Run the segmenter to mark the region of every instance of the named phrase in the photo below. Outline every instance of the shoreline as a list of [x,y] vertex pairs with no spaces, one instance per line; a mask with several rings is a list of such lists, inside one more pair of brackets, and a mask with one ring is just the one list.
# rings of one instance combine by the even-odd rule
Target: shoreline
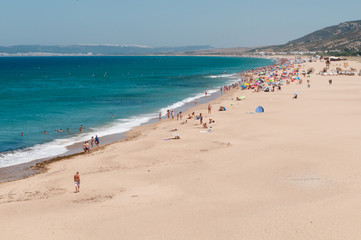
[[[77,142],[66,147],[68,151],[58,156],[33,160],[32,161],[15,165],[3,167],[0,168],[0,184],[3,183],[24,179],[30,177],[34,175],[43,173],[48,170],[48,165],[54,162],[70,159],[74,157],[79,156],[85,154],[83,150],[82,151],[83,142]],[[91,148],[89,152],[95,152],[101,150],[110,145],[115,144],[120,142],[129,141],[137,137],[132,133],[133,131],[137,132],[137,129],[146,126],[156,124],[161,122],[155,117],[148,121],[125,132],[102,136],[101,139],[102,144],[98,147]],[[205,104],[215,100],[223,96],[218,91],[208,96],[203,96],[196,99],[199,101],[199,105]],[[182,112],[190,111],[195,103],[189,102],[182,106],[172,110],[179,111],[184,111]],[[163,115],[162,120],[168,120]]]
[[[0,168],[0,184],[5,182],[14,181],[30,177],[47,171],[48,165],[54,162],[65,160],[84,154],[82,148],[83,142],[76,142],[66,147],[67,151],[64,153],[57,156],[37,159],[27,162]],[[98,147],[91,148],[90,152],[98,151],[109,145],[124,141],[127,141],[134,138],[130,132],[145,125],[151,125],[159,122],[158,118],[156,117],[150,119],[146,122],[132,128],[126,132],[110,134],[110,135],[101,136],[101,146],[97,148]],[[198,105],[210,103],[218,98],[222,97],[226,93],[220,94],[219,88],[214,92],[207,96],[202,96],[194,99],[198,101]],[[194,107],[194,102],[190,101],[179,107],[173,108],[174,112],[183,111],[184,115]],[[262,67],[268,67],[278,63],[280,59],[279,57],[264,57],[264,59],[270,59],[274,60],[273,64],[264,66]],[[216,57],[236,57],[234,56],[213,56]],[[166,116],[162,116],[162,120],[166,120]],[[237,82],[240,80],[227,81],[229,82]],[[243,72],[231,73],[234,74],[239,74]],[[251,71],[255,69],[247,69]],[[226,94],[231,94],[228,91]],[[227,85],[227,82],[223,83]]]
[[[206,129],[194,118],[187,121],[166,120],[134,128],[128,133],[132,140],[111,144],[97,151],[49,164],[46,172],[21,180],[1,184],[0,195],[0,210],[4,216],[0,221],[4,237],[12,239],[63,239],[72,238],[94,240],[101,238],[117,239],[121,236],[126,239],[231,239],[240,236],[247,239],[302,239],[309,238],[332,239],[356,239],[359,235],[359,218],[361,185],[359,143],[361,132],[357,124],[361,119],[361,112],[359,108],[361,85],[360,76],[332,75],[333,82],[329,83],[330,76],[318,74],[325,66],[324,62],[304,62],[298,70],[316,69],[309,77],[301,77],[303,81],[291,81],[280,90],[265,92],[233,90],[212,101],[212,112],[207,114],[207,104],[200,104],[189,110],[197,114],[204,113],[204,121],[215,120]],[[74,193],[73,176],[78,170],[80,174],[81,182],[80,192]],[[361,63],[347,61],[352,68],[361,69]],[[331,63],[331,71],[341,66],[343,62]],[[263,106],[265,113],[255,113],[256,106]],[[175,127],[180,140],[172,138]],[[227,111],[217,111],[219,106],[225,106]],[[299,66],[295,65],[286,72],[292,72]],[[235,100],[243,94],[246,100]],[[294,99],[294,93],[298,93],[298,98]]]

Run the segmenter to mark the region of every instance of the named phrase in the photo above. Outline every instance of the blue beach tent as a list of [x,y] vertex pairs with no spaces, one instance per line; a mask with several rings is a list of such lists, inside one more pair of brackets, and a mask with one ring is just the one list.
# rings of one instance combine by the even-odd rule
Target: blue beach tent
[[264,112],[264,108],[262,106],[258,106],[255,111],[257,113],[263,113]]

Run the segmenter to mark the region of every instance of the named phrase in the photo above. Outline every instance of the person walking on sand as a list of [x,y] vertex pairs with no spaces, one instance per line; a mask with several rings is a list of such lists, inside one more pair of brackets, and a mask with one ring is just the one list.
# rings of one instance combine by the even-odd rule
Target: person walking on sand
[[211,114],[211,105],[209,103],[208,108],[208,113]]
[[199,116],[200,124],[203,124],[203,116],[201,112]]
[[76,174],[74,176],[75,192],[79,192],[80,186],[80,179],[79,172],[76,172]]
[[98,148],[99,143],[99,139],[97,135],[96,135],[95,139],[95,143]]

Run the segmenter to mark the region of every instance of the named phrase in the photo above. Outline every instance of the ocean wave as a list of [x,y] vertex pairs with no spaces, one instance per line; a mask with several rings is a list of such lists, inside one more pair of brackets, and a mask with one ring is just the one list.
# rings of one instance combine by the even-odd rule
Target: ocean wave
[[[167,114],[167,110],[173,110],[179,108],[183,106],[200,98],[205,97],[206,97],[205,93],[199,93],[191,97],[189,97],[183,100],[167,106],[161,109],[160,110],[160,111],[162,115],[163,116]],[[211,89],[207,91],[207,96],[211,95],[219,91],[220,90]]]
[[56,140],[42,144],[37,144],[33,146],[28,148],[11,151],[5,152],[0,153],[0,167],[6,167],[23,163],[26,163],[34,160],[57,156],[67,152],[67,147],[66,149],[67,144],[61,143],[68,140],[64,139],[58,139]]
[[97,128],[90,128],[90,132],[82,133],[72,137],[63,139],[57,139],[47,143],[39,144],[26,148],[12,151],[4,152],[0,153],[0,167],[6,167],[20,164],[29,162],[40,159],[57,157],[68,152],[68,147],[76,143],[87,141],[89,141],[91,137],[96,135],[103,136],[126,132],[135,127],[148,122],[156,116],[150,114],[148,115],[144,115],[127,119],[120,119],[110,124]]
[[230,78],[235,77],[238,75],[235,73],[231,73],[233,74],[227,74],[213,75],[205,76],[208,78]]

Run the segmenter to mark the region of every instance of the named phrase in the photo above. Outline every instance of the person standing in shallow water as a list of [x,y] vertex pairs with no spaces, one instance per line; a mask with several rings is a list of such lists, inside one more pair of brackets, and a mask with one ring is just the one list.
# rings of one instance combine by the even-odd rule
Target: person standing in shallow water
[[98,148],[99,143],[99,139],[97,135],[96,135],[95,139],[95,143]]
[[93,136],[92,135],[90,142],[91,142],[91,146],[93,149],[94,145],[94,141],[95,141]]
[[79,172],[76,172],[76,174],[74,176],[75,192],[79,192],[80,186],[80,179]]

